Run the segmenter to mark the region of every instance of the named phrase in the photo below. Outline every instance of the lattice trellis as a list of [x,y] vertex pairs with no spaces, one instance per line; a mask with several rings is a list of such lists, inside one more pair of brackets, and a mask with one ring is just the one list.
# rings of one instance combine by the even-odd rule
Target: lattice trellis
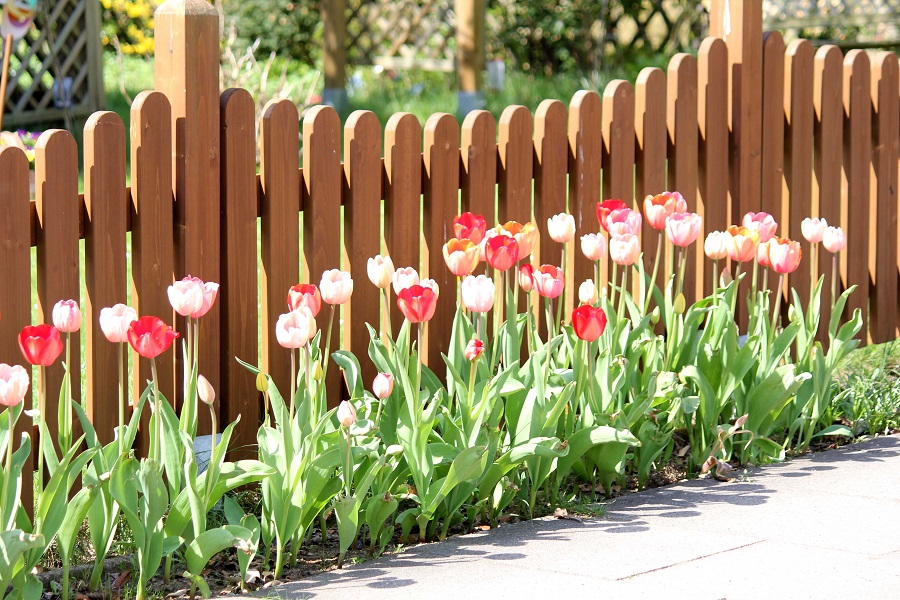
[[604,3],[607,8],[605,18],[601,20],[604,29],[603,48],[605,56],[612,56],[619,53],[627,57],[631,50],[668,54],[689,49],[704,36],[708,21],[708,13],[702,5],[682,0],[668,0],[664,2],[644,2],[642,11],[637,14],[627,14],[621,3]]
[[67,116],[76,119],[82,118],[103,107],[102,62],[99,29],[100,11],[99,0],[42,0],[33,26],[25,38],[14,44],[10,64],[10,73],[3,124],[4,129],[23,128],[40,123],[63,122]]
[[789,37],[820,38],[843,46],[874,47],[900,46],[900,32],[897,27],[900,22],[900,0],[858,0],[854,1],[832,0],[790,0],[777,2],[766,0],[763,5],[765,28],[785,31]]

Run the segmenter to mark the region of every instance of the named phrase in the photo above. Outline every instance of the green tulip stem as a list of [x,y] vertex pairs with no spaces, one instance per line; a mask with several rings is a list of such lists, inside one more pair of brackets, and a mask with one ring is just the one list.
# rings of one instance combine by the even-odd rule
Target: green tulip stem
[[610,304],[614,306],[615,305],[616,291],[616,287],[617,271],[618,263],[613,262],[612,269],[612,276],[609,280],[611,290],[610,295]]
[[187,394],[190,377],[193,370],[192,362],[194,354],[194,339],[191,316],[186,316],[186,338],[185,342],[187,349],[186,354],[187,360],[187,364],[184,365],[184,392]]
[[118,436],[119,446],[119,455],[121,456],[125,451],[124,445],[125,397],[124,353],[125,355],[124,343],[119,342],[118,355],[119,396],[119,432]]
[[618,310],[618,317],[620,320],[624,318],[626,289],[627,285],[627,281],[628,267],[623,268],[621,288],[620,292]]
[[71,353],[71,333],[66,331],[66,345],[65,343],[66,357],[65,365],[66,375],[65,380],[66,382],[64,416],[63,422],[59,424],[60,431],[58,436],[60,444],[60,450],[63,455],[68,452],[72,441],[72,423],[71,419],[72,405],[72,376]]
[[[390,285],[382,290],[384,295],[384,318],[385,326],[389,339],[393,340],[392,331],[391,317],[390,312]],[[387,346],[390,352],[390,345]]]
[[291,371],[290,394],[290,419],[293,421],[295,406],[295,397],[297,389],[297,365],[296,348],[290,348]]
[[418,357],[416,386],[414,391],[417,397],[413,399],[417,407],[418,405],[418,398],[422,383],[422,366],[423,362],[422,349],[422,337],[424,326],[424,322],[419,322],[417,326],[417,357]]
[[733,279],[735,286],[731,302],[731,308],[732,316],[734,316],[736,309],[736,303],[738,294],[739,286],[739,275],[740,277],[742,263],[738,262],[735,268],[735,273]]
[[14,406],[7,409],[9,419],[8,422],[8,435],[4,468],[4,475],[2,493],[2,497],[0,497],[0,514],[4,518],[3,527],[5,528],[9,525],[8,520],[7,513],[13,513],[7,505],[7,498],[12,467],[15,420],[13,417],[13,412]]
[[193,349],[192,371],[195,367],[199,374],[199,343],[200,337],[199,318],[197,319],[191,319],[193,328]]
[[346,456],[346,471],[344,475],[345,489],[345,497],[349,498],[351,493],[352,473],[352,449],[351,445],[352,441],[351,438],[350,427],[346,427],[346,441],[347,445]]
[[837,293],[838,269],[838,254],[834,252],[833,257],[831,288],[831,305],[833,310],[836,301]]
[[563,296],[562,294],[556,298],[556,307],[555,331],[557,334],[561,332],[562,327],[563,305]]
[[679,247],[678,254],[678,277],[675,297],[682,293],[687,260],[686,253],[687,255],[686,249]]
[[808,301],[812,302],[813,297],[816,284],[817,284],[819,271],[818,258],[818,244],[813,243],[811,246],[811,258],[810,283],[810,287]]
[[663,231],[659,230],[658,239],[655,259],[651,277],[645,293],[643,312],[645,315],[649,307],[650,299],[652,296],[652,291],[656,281],[663,245]]
[[463,411],[463,415],[467,423],[470,416],[471,408],[474,402],[474,389],[476,373],[476,359],[470,361],[470,367],[467,397],[467,404]]
[[[214,409],[214,403],[209,405],[209,407],[211,418],[211,431],[212,435],[211,440],[210,465],[215,459],[215,455],[217,444],[218,422],[216,411]],[[211,492],[212,488],[214,484],[207,486],[207,490]]]
[[156,363],[155,358],[151,358],[151,372],[154,400],[154,418],[156,422],[156,429],[157,439],[156,452],[154,457],[161,463],[162,459],[163,429],[161,410],[161,399],[159,390]]
[[[321,358],[322,360],[322,380],[324,381],[327,373],[330,354],[330,350],[336,305],[332,304],[330,308],[329,318],[326,336],[325,348],[324,353]],[[308,380],[307,384],[311,383]]]
[[44,488],[44,469],[43,436],[46,431],[43,425],[45,421],[46,395],[46,378],[44,366],[39,366],[38,373],[38,423],[41,442],[37,450],[38,460],[38,482],[36,498],[38,498],[42,495]]
[[719,263],[718,259],[713,261],[712,289],[713,290],[714,302],[718,305],[718,267]]
[[[308,383],[309,389],[312,390],[312,349],[310,343],[305,346],[306,350],[305,361],[306,380]],[[315,411],[316,419],[318,419],[320,414],[319,391],[324,387],[317,384],[315,397],[311,395],[313,400],[313,404]],[[323,373],[323,381],[324,379],[324,371]]]
[[783,292],[783,286],[785,275],[780,273],[777,287],[775,290],[775,303],[772,318],[772,332],[774,337],[777,325],[780,321],[780,308]]
[[552,310],[552,300],[545,298],[545,310],[546,314],[547,334],[547,344],[554,336],[554,320]]
[[601,293],[599,282],[600,276],[600,260],[594,262],[593,266],[594,270],[594,283],[596,292],[598,296],[598,301]]
[[751,297],[754,301],[756,300],[757,292],[758,275],[759,265],[758,261],[753,261],[753,272],[751,282]]

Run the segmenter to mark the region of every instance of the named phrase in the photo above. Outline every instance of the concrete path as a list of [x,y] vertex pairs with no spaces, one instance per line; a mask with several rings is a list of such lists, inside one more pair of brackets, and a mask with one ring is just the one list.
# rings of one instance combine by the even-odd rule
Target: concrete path
[[389,600],[400,598],[490,600],[627,598],[706,599],[900,599],[900,436],[890,436],[749,471],[745,477],[730,483],[696,480],[627,496],[609,503],[606,517],[579,521],[547,519],[504,526],[489,532],[454,537],[445,542],[411,547],[401,553],[265,590],[259,595],[271,598]]

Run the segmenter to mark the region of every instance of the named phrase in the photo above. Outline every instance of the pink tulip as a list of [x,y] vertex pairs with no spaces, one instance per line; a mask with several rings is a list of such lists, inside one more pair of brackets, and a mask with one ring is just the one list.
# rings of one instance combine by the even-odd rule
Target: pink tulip
[[591,233],[581,237],[581,248],[584,255],[591,261],[597,261],[603,258],[607,251],[607,242],[605,236],[595,233]]
[[201,310],[203,306],[204,296],[204,289],[199,283],[189,276],[188,276],[168,287],[168,297],[171,305],[176,312],[183,317],[187,317]]
[[561,213],[548,219],[548,231],[551,239],[559,243],[569,243],[574,237],[576,228],[574,218],[571,214]]
[[371,282],[377,287],[381,289],[385,289],[390,286],[395,269],[390,257],[378,255],[368,259],[367,266],[367,274]]
[[825,230],[828,226],[827,221],[823,218],[806,218],[801,223],[801,230],[802,234],[807,241],[812,244],[822,242]]
[[558,297],[562,292],[565,286],[565,278],[561,268],[551,265],[542,265],[540,268],[535,270],[533,275],[534,283],[534,289],[543,297],[552,299]]
[[390,396],[392,392],[394,384],[394,378],[392,374],[388,373],[379,373],[374,379],[372,387],[373,392],[377,398],[383,400]]
[[704,252],[711,260],[720,260],[728,257],[728,248],[732,237],[726,232],[714,231],[707,235],[704,245]]
[[670,242],[679,247],[686,247],[695,242],[699,235],[702,222],[702,218],[697,213],[674,213],[667,218],[666,227],[666,234]]
[[485,346],[484,342],[478,339],[471,339],[468,343],[464,351],[464,355],[467,360],[472,361],[477,360],[485,350]]
[[[24,367],[17,365],[11,366],[2,362],[0,365],[0,405],[10,407],[15,406],[23,401],[28,389],[30,382],[30,376]],[[10,439],[6,443],[13,443]]]
[[667,191],[655,196],[648,195],[644,200],[644,215],[650,225],[655,229],[661,231],[666,228],[666,218],[673,214],[678,213],[687,212],[687,205],[685,200],[679,192],[669,192]]
[[100,312],[99,321],[102,332],[109,341],[115,343],[123,343],[128,341],[128,331],[131,323],[137,320],[137,314],[134,309],[123,304],[117,304],[112,307],[103,308]]
[[321,279],[319,287],[322,299],[325,303],[333,305],[343,304],[350,300],[353,290],[353,281],[349,272],[333,269],[324,272]]
[[768,268],[772,267],[770,256],[770,246],[772,245],[774,239],[763,243],[760,243],[757,248],[757,256],[756,258],[757,262],[761,267]]
[[191,318],[199,318],[205,315],[212,307],[215,302],[220,285],[214,282],[205,282],[196,277],[190,278],[201,287],[203,294],[203,300],[200,309],[190,314]]
[[517,276],[520,289],[526,293],[530,293],[534,286],[534,280],[533,278],[534,270],[533,264],[527,263],[519,267]]
[[199,375],[197,381],[197,391],[199,399],[207,405],[211,405],[214,403],[216,394],[214,389],[210,382],[203,375]]
[[743,219],[742,225],[748,229],[757,231],[759,235],[759,242],[762,243],[766,242],[774,236],[778,226],[775,220],[770,214],[763,212],[753,213],[755,212],[748,212]]
[[640,213],[629,208],[624,208],[610,212],[607,218],[607,225],[610,236],[629,234],[636,235],[640,233],[642,222],[642,218]]
[[356,412],[352,404],[348,401],[344,400],[340,404],[337,411],[337,418],[341,426],[348,428],[356,422],[357,418]]
[[404,267],[395,270],[392,279],[393,288],[395,293],[399,295],[400,291],[414,285],[418,285],[420,280],[418,272],[412,267]]
[[495,293],[495,287],[493,281],[484,275],[473,276],[469,275],[462,282],[462,298],[464,306],[471,312],[485,313],[491,310],[493,306]]
[[631,265],[636,262],[640,254],[640,245],[639,238],[635,235],[629,233],[624,235],[616,236],[611,239],[609,243],[609,250],[610,256],[615,263],[624,266]]
[[54,306],[52,312],[52,317],[54,325],[60,332],[71,333],[79,331],[82,323],[82,315],[77,303],[75,300],[60,300]]
[[756,259],[757,249],[759,241],[759,234],[756,230],[752,230],[745,227],[731,225],[726,232],[730,235],[728,254],[731,261],[746,262]]
[[767,243],[770,263],[773,269],[780,274],[787,274],[795,271],[799,266],[802,256],[802,251],[799,242],[784,238],[773,238]]
[[276,339],[282,347],[290,349],[300,348],[304,346],[314,337],[317,330],[315,319],[309,307],[301,306],[296,309],[279,317],[276,326]]
[[480,247],[472,242],[472,240],[451,238],[443,247],[443,256],[449,270],[458,277],[464,277],[471,274],[477,268],[479,261],[481,252]]
[[841,227],[835,227],[829,226],[825,228],[822,241],[823,245],[829,252],[836,253],[847,248],[847,239]]

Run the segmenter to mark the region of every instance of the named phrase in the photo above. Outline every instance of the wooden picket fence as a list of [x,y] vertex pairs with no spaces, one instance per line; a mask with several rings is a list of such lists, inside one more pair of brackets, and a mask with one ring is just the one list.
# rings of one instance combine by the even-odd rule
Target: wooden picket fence
[[[483,214],[489,223],[534,220],[541,232],[536,261],[559,264],[561,248],[546,233],[547,217],[566,211],[575,214],[578,236],[598,230],[594,206],[602,198],[621,198],[638,205],[643,196],[669,189],[681,191],[691,209],[704,215],[704,233],[739,221],[744,212],[764,210],[776,216],[781,234],[801,241],[800,221],[810,214],[824,217],[848,231],[849,247],[841,256],[841,286],[858,285],[849,308],[863,308],[871,341],[894,340],[898,327],[897,185],[900,150],[900,86],[897,56],[815,47],[801,39],[786,46],[779,32],[762,33],[760,4],[749,0],[731,0],[733,32],[704,40],[697,55],[677,54],[665,70],[646,68],[634,83],[614,80],[601,94],[582,90],[567,104],[547,99],[533,113],[521,106],[508,106],[497,123],[487,111],[472,112],[460,126],[451,114],[435,114],[422,126],[411,114],[396,114],[383,126],[372,112],[357,111],[343,125],[334,109],[323,105],[306,112],[301,126],[297,108],[288,101],[273,101],[257,116],[249,93],[235,88],[218,94],[218,23],[201,0],[171,0],[160,8],[156,28],[172,47],[157,57],[157,90],[136,97],[131,118],[131,187],[125,188],[125,128],[116,113],[97,113],[86,123],[84,139],[85,193],[78,195],[78,147],[66,131],[45,132],[37,148],[36,200],[29,200],[28,162],[18,149],[0,150],[0,266],[0,362],[22,363],[15,336],[31,320],[31,248],[36,248],[38,322],[48,321],[56,300],[81,297],[84,277],[85,357],[73,353],[73,363],[87,365],[86,408],[102,440],[110,441],[117,416],[117,350],[103,338],[98,325],[99,309],[129,299],[141,315],[155,314],[183,330],[167,301],[166,286],[187,273],[223,284],[215,308],[202,319],[200,370],[217,388],[222,420],[241,418],[236,445],[253,447],[260,411],[254,376],[234,360],[258,361],[284,390],[289,379],[289,354],[277,345],[273,330],[290,286],[302,280],[317,283],[323,270],[340,267],[352,271],[356,283],[352,301],[333,317],[348,347],[362,360],[365,382],[373,378],[365,323],[379,324],[379,293],[366,279],[366,259],[388,251],[397,266],[415,266],[439,283],[442,297],[427,330],[427,363],[440,372],[455,310],[456,280],[444,265],[441,247],[452,234],[452,218],[463,209]],[[711,274],[699,244],[691,249],[686,288],[690,297],[709,292]],[[823,251],[816,266],[806,259],[789,282],[805,299],[810,277],[823,272],[830,288],[831,260]],[[176,399],[180,349],[168,352],[160,369],[161,391]],[[570,247],[570,286],[592,276],[592,264]],[[60,363],[47,370],[48,413],[54,415],[63,371]],[[149,366],[135,355],[132,379],[135,396],[149,379]],[[644,261],[653,262],[658,233],[644,228]],[[340,400],[340,373],[329,369],[330,403]],[[713,2],[712,34],[721,35],[723,2]],[[330,310],[325,306],[317,322],[325,330]],[[395,332],[402,320],[394,305],[392,317]],[[85,262],[79,265],[79,244],[84,239]]]

